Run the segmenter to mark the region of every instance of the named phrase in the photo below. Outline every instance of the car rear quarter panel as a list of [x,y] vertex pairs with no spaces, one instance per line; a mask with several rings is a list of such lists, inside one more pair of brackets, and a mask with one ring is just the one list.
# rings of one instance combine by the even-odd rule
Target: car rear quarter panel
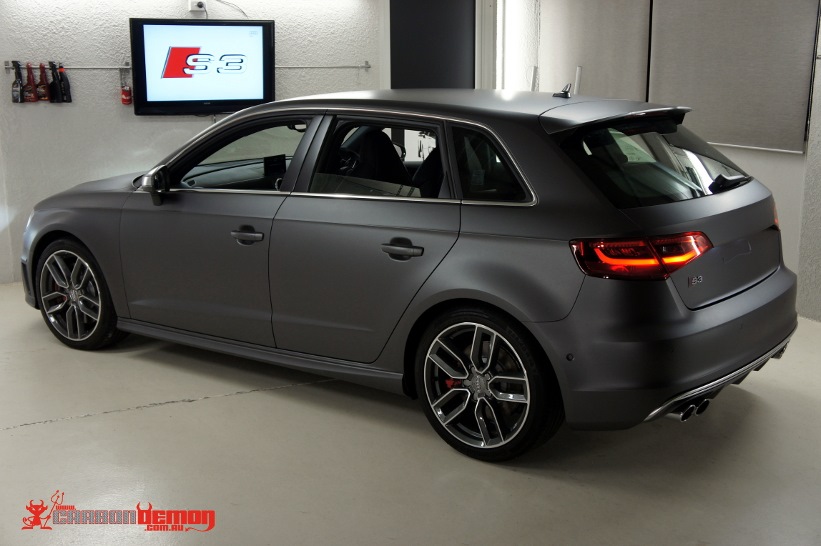
[[388,370],[401,372],[406,355],[406,341],[413,330],[425,326],[418,323],[430,309],[451,302],[475,302],[499,308],[523,324],[559,322],[572,310],[585,277],[573,258],[569,242],[572,238],[631,233],[638,229],[634,223],[579,179],[577,172],[532,116],[519,118],[510,116],[499,119],[486,118],[477,120],[492,129],[510,155],[515,168],[535,194],[533,203],[462,204],[460,235],[452,250],[422,287],[397,326],[388,345],[376,364]]

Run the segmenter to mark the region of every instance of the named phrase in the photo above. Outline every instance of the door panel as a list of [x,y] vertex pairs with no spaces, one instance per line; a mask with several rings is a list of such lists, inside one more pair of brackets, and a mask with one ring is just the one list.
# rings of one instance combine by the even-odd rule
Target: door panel
[[431,202],[395,199],[390,200],[296,194],[288,197],[275,218],[273,230],[276,236],[271,245],[271,291],[274,329],[279,347],[299,352],[366,363],[376,360],[401,316],[418,290],[456,242],[459,226],[459,204],[454,202]]
[[161,206],[153,206],[150,194],[141,191],[135,192],[126,203],[122,216],[121,242],[125,284],[132,318],[156,324],[253,344],[276,346],[271,325],[270,289],[268,263],[273,218],[287,194],[277,190],[292,188],[321,118],[312,114],[289,113],[283,116],[261,116],[257,119],[239,119],[215,133],[193,141],[183,153],[167,167],[173,190],[165,195]]
[[275,346],[271,323],[268,265],[272,219],[287,194],[279,193],[248,193],[177,191],[168,194],[162,206],[153,206],[149,193],[134,192],[126,203],[122,216],[121,243],[124,278],[132,319],[250,343]]

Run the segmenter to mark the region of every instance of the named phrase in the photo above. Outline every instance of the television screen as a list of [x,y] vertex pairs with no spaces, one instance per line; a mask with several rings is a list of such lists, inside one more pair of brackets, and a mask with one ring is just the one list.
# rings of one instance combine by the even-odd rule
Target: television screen
[[243,108],[274,100],[274,21],[261,21],[130,19],[132,55],[134,111],[138,115],[205,114],[234,112]]

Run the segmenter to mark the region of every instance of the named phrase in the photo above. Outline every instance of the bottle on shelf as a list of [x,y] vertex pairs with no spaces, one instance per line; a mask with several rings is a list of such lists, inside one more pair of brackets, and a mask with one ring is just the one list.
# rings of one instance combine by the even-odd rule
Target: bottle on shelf
[[60,79],[56,62],[49,61],[49,67],[51,74],[52,80],[49,85],[50,87],[50,102],[57,103],[63,102],[63,97],[61,89]]
[[50,101],[50,91],[45,69],[45,64],[40,62],[39,67],[39,80],[36,87],[36,91],[37,97],[39,101]]
[[34,77],[32,64],[30,63],[26,63],[27,77],[26,82],[23,87],[23,94],[25,102],[36,102],[38,101],[36,89],[36,82]]
[[14,69],[14,80],[12,86],[12,103],[24,103],[23,89],[23,85],[20,62],[18,61],[11,61]]
[[63,102],[69,103],[73,101],[72,100],[70,89],[70,83],[62,63],[59,63],[59,67],[58,71],[60,78],[60,83],[61,91],[63,98]]
[[120,69],[121,91],[121,103],[124,105],[131,105],[133,101],[132,94],[132,89],[128,84],[125,77],[125,73],[123,69]]

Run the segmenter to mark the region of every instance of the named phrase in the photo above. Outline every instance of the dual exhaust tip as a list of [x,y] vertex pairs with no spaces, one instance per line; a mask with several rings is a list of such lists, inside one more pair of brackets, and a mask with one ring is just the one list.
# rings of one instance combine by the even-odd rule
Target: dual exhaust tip
[[694,402],[684,406],[682,406],[677,410],[666,415],[680,422],[685,422],[694,416],[703,414],[706,411],[710,404],[710,399],[702,399],[704,400]]

